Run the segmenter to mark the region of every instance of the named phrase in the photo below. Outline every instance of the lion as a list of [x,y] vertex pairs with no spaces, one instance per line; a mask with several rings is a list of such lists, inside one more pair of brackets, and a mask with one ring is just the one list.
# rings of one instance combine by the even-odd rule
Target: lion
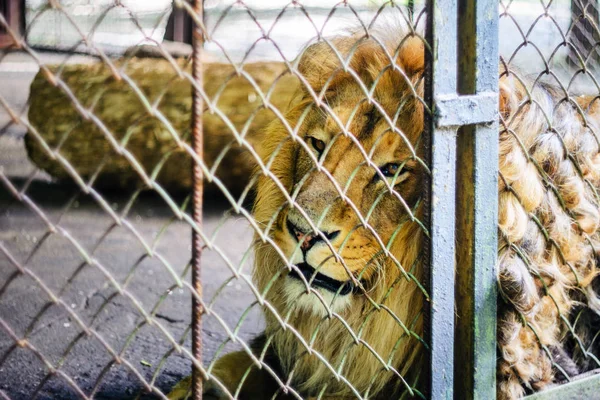
[[[424,161],[428,145],[423,134],[426,111],[423,105],[425,54],[424,40],[415,33],[396,38],[352,35],[314,43],[304,51],[297,65],[302,89],[283,117],[270,123],[258,152],[261,156],[253,215],[262,230],[256,234],[253,278],[266,321],[265,331],[244,350],[224,355],[210,368],[204,398],[270,399],[275,398],[321,398],[325,399],[422,397],[427,347],[423,338],[427,295],[421,283],[425,281],[427,233],[423,223],[428,205],[424,198],[431,173]],[[499,303],[497,387],[499,399],[515,399],[591,368],[586,345],[593,342],[593,335],[582,328],[594,326],[599,304],[593,289],[600,218],[596,190],[600,184],[599,122],[600,104],[594,97],[573,97],[542,82],[524,79],[505,64],[500,71],[499,127],[499,235],[498,278],[501,299]],[[189,378],[176,387],[170,399],[186,398],[190,383]],[[589,313],[585,325],[574,318],[583,312]],[[577,332],[581,342],[574,345],[572,333]]]

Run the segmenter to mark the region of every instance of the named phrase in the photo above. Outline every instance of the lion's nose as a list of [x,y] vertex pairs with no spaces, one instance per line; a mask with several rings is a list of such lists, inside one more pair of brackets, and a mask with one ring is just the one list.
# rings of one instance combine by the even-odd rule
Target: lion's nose
[[301,248],[303,252],[306,252],[319,242],[324,241],[324,237],[331,241],[339,235],[340,231],[338,230],[330,232],[320,231],[320,234],[314,232],[309,232],[308,229],[303,229],[299,227],[288,219],[287,222],[287,228],[289,232],[297,241],[301,243]]

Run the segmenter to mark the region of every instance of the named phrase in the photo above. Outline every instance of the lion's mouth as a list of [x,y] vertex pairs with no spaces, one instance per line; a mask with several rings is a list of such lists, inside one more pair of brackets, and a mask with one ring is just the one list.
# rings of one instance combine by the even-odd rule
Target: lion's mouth
[[357,290],[357,286],[351,281],[340,281],[325,275],[317,271],[307,263],[305,262],[296,265],[298,269],[292,269],[289,276],[301,281],[300,272],[304,278],[312,287],[325,289],[334,293],[341,295],[346,295]]

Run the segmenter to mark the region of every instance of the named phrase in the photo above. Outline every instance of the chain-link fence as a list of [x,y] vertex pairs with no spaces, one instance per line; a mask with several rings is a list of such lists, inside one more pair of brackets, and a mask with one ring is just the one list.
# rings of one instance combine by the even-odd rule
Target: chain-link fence
[[[597,358],[598,311],[594,285],[598,223],[598,163],[596,53],[598,19],[595,1],[434,1],[250,2],[173,2],[193,23],[193,52],[161,41],[171,2],[102,1],[27,2],[24,36],[0,16],[0,25],[15,43],[0,55],[0,395],[5,399],[134,398],[262,398],[516,398],[549,388],[532,396],[565,396],[565,390],[592,394]],[[47,53],[48,46],[68,52]],[[569,379],[578,382],[553,388]]]
[[[319,389],[381,392],[380,380],[395,383],[386,390],[395,390],[397,384],[417,394],[418,367],[397,369],[400,358],[422,363],[425,289],[423,251],[399,257],[390,251],[398,226],[411,227],[402,240],[424,240],[423,194],[394,192],[394,180],[425,179],[427,167],[417,133],[421,133],[424,118],[400,131],[394,104],[382,104],[360,87],[347,72],[340,83],[355,91],[353,103],[335,105],[332,91],[317,86],[335,86],[324,82],[312,57],[293,59],[307,41],[336,19],[331,10],[299,6],[261,10],[258,4],[208,8],[207,50],[192,73],[191,58],[175,59],[158,44],[163,59],[139,59],[135,49],[115,61],[101,36],[111,15],[125,15],[137,28],[136,37],[149,35],[130,5],[110,2],[99,7],[96,21],[90,5],[81,10],[69,3],[46,3],[28,9],[27,42],[16,39],[22,52],[4,54],[4,65],[17,64],[15,57],[30,57],[41,70],[33,80],[28,103],[16,108],[7,92],[2,102],[9,118],[4,130],[7,142],[17,147],[20,134],[11,130],[26,127],[24,140],[32,171],[22,171],[22,159],[8,160],[2,174],[8,212],[3,222],[28,243],[2,241],[6,260],[3,319],[5,396],[24,397],[110,397],[120,393],[141,397],[146,392],[163,398],[175,383],[189,373],[198,348],[190,349],[189,300],[197,293],[190,269],[197,269],[200,249],[192,256],[189,237],[192,230],[197,238],[192,245],[203,248],[203,374],[218,376],[218,360],[230,350],[238,350],[243,375],[252,359],[261,366],[259,354],[277,340],[292,340],[300,362],[317,360],[322,374],[320,386],[333,375],[344,378]],[[358,31],[352,39],[330,39],[310,48],[316,58],[336,56],[328,46],[334,44],[346,57],[400,57],[383,36],[373,41]],[[422,54],[405,70],[374,72],[364,76],[363,89],[377,81],[403,85],[414,94],[400,100],[404,107],[422,109]],[[74,51],[97,55],[47,66],[42,57],[54,57],[29,47],[64,41]],[[290,176],[276,175],[272,164],[284,162],[292,150],[307,168],[296,176],[297,193],[292,193]],[[201,226],[197,199],[187,195],[193,184],[192,165],[199,167],[207,182],[204,218]],[[357,7],[359,15],[372,18],[386,8],[402,20],[397,29],[412,31],[417,25],[401,7]],[[204,102],[204,155],[193,148],[192,109]],[[328,331],[344,344],[335,356],[326,348],[316,348],[317,359],[305,350],[321,340],[309,336]],[[340,196],[332,209],[328,201],[311,210],[309,197],[320,183],[332,190],[326,196]],[[291,375],[299,375],[298,382],[276,379],[298,397],[314,389],[299,386],[302,368],[287,364]],[[323,152],[338,162],[352,147],[353,159],[336,177]],[[392,331],[382,349],[374,338],[372,319]],[[370,160],[391,145],[404,148],[400,159]],[[379,233],[383,206],[399,210],[396,220],[386,221],[386,237]],[[390,300],[407,291],[415,293],[412,308]],[[369,366],[375,377],[341,370],[344,365]],[[319,28],[295,37],[284,23],[298,23],[298,29]],[[407,43],[407,52],[423,51],[419,35]],[[250,278],[253,259],[271,258]],[[248,46],[248,35],[264,35],[266,43]],[[329,126],[309,138],[306,124]],[[21,382],[19,377],[28,362],[39,365]],[[300,326],[300,313],[315,313],[309,326]],[[342,19],[354,18],[354,8],[339,7]],[[232,26],[242,27],[244,40],[232,38]],[[262,362],[270,372],[263,380],[277,376],[274,364]],[[277,59],[258,63],[247,59],[257,50],[261,59]],[[365,148],[358,140],[358,128],[371,143]],[[269,34],[287,34],[292,39],[268,40]],[[271,313],[260,316],[260,305],[271,304]],[[317,180],[304,192],[301,187],[312,175]],[[288,258],[298,252],[312,258],[301,261]],[[360,198],[369,185],[369,207]],[[200,18],[188,4],[181,4],[193,18]],[[250,179],[253,169],[259,168],[265,176]],[[48,32],[53,20],[60,21],[60,28]],[[200,65],[206,84],[198,87]],[[345,226],[333,229],[343,213]],[[264,340],[253,339],[266,326]],[[339,256],[340,247],[356,257]],[[354,308],[354,323],[344,313]],[[276,235],[294,235],[279,243]],[[22,295],[35,300],[12,302]],[[250,196],[257,200],[251,214]],[[266,156],[267,145],[277,147]],[[265,128],[275,120],[277,128]],[[291,172],[293,165],[279,167]]]
[[[575,379],[580,374],[592,374],[598,366],[596,338],[599,331],[596,288],[597,231],[599,220],[596,169],[598,154],[598,99],[597,64],[598,24],[597,2],[575,0],[571,2],[540,3],[530,5],[537,10],[537,16],[526,23],[519,23],[514,16],[518,12],[510,2],[500,2],[501,18],[522,34],[522,39],[513,43],[514,49],[504,55],[500,76],[501,99],[500,168],[499,264],[502,299],[498,312],[500,357],[498,375],[500,392],[517,395],[529,394],[557,383]],[[593,386],[575,386],[562,392],[563,397],[598,396],[589,392]],[[539,67],[527,70],[517,65],[517,60],[526,58]],[[532,35],[542,30],[548,31],[546,42],[542,47]],[[549,391],[547,397],[561,395],[561,391]]]

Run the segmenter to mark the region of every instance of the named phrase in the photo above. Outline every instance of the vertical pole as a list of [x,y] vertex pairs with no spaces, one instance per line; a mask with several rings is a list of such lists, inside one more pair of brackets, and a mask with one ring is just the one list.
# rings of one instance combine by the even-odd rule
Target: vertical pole
[[[457,185],[459,196],[457,200],[457,269],[456,290],[457,318],[455,356],[455,392],[461,394],[461,398],[483,400],[494,399],[496,394],[496,316],[497,286],[496,282],[498,201],[498,121],[485,124],[464,126],[460,129],[458,139]],[[498,93],[498,0],[459,0],[459,93],[465,94]]]
[[[586,67],[594,71],[598,71],[600,59],[596,45],[600,38],[600,33],[596,30],[600,21],[600,17],[598,9],[599,5],[597,0],[571,0],[571,22],[573,25],[569,39],[586,63]],[[571,52],[568,56],[568,62],[576,68],[581,68],[583,67],[572,47]]]
[[[203,106],[202,97],[192,84],[193,107],[192,112],[192,148],[199,158],[203,159],[203,133],[202,116]],[[203,308],[201,302],[197,300],[196,296],[192,296],[192,350],[195,361],[202,363],[202,320]],[[198,298],[202,298],[201,267],[202,240],[198,231],[192,230],[192,285]],[[202,225],[202,219],[203,173],[201,167],[198,163],[193,163],[193,220],[199,229]],[[203,35],[201,27],[194,23],[193,32],[193,56],[192,75],[198,86],[203,88],[203,76],[201,54]],[[198,368],[194,366],[192,380],[192,395],[194,400],[202,400],[202,376]],[[203,17],[203,0],[193,0],[193,10],[201,21]]]
[[0,22],[0,49],[11,47],[17,44],[11,34],[8,33],[9,29],[13,31],[18,36],[22,36],[25,31],[25,2],[22,0],[4,0],[0,5],[0,13],[3,16],[4,22]]
[[173,6],[173,8],[168,20],[164,35],[164,40],[187,43],[192,45],[192,39],[193,21],[192,19],[185,10]]
[[457,13],[456,2],[452,0],[429,0],[427,4],[427,25],[426,38],[431,48],[431,53],[427,51],[426,100],[432,109],[433,115],[429,115],[428,127],[431,152],[429,163],[432,172],[429,201],[430,213],[429,223],[431,236],[429,258],[430,263],[428,285],[431,302],[430,307],[427,337],[430,347],[429,384],[429,398],[433,400],[453,399],[454,331],[454,290],[455,206],[456,127],[437,127],[435,120],[435,109],[436,97],[447,95],[456,95],[456,81]]

